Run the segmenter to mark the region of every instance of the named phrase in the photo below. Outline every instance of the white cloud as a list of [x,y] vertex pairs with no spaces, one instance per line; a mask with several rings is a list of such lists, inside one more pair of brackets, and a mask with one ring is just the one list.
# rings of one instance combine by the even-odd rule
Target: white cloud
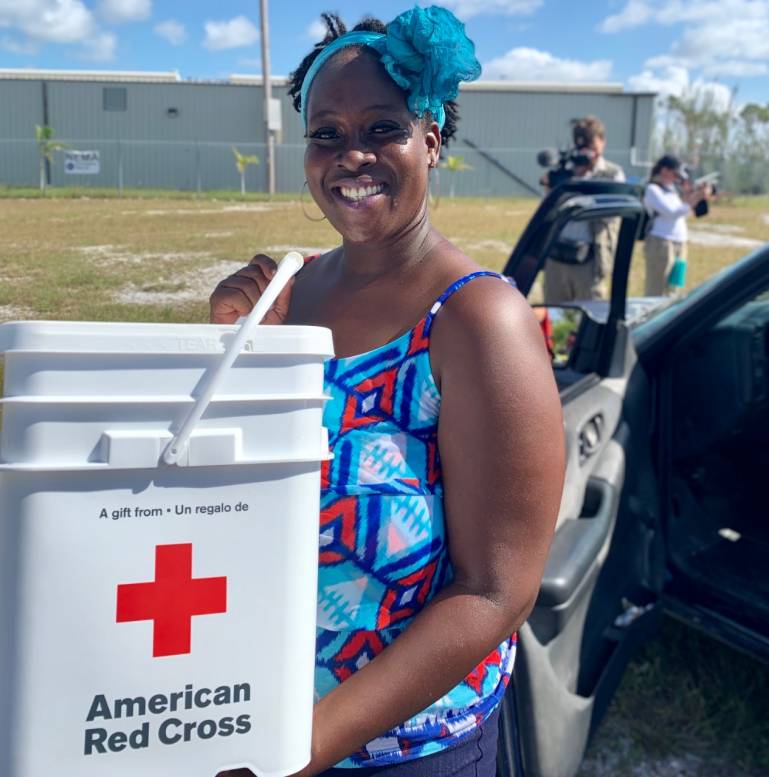
[[241,15],[226,21],[206,21],[205,26],[205,39],[203,45],[210,50],[219,50],[249,46],[255,43],[259,38],[259,32],[255,25],[245,16]]
[[701,23],[685,29],[681,39],[675,43],[672,49],[674,54],[692,59],[704,65],[720,59],[739,60],[769,60],[769,3],[766,3],[763,17],[726,16],[705,20]]
[[590,62],[558,58],[547,52],[525,47],[519,47],[511,50],[501,57],[492,60],[483,66],[483,77],[490,79],[502,79],[514,81],[557,82],[599,82],[609,80],[613,63],[609,60],[598,60]]
[[109,61],[115,58],[115,53],[117,45],[117,40],[114,34],[107,32],[100,32],[83,41],[81,51],[80,57],[85,60],[98,62]]
[[96,23],[90,10],[79,0],[29,0],[23,3],[16,0],[0,0],[0,27],[17,29],[33,40],[48,42],[68,44],[81,42],[96,30]]
[[183,24],[173,19],[169,19],[155,25],[154,32],[160,37],[164,39],[173,46],[178,46],[183,44],[186,39],[186,30]]
[[618,13],[610,16],[603,20],[599,28],[602,32],[612,33],[644,24],[651,20],[655,10],[644,0],[628,0],[627,5]]
[[449,8],[458,16],[464,19],[468,19],[474,16],[485,15],[530,15],[542,7],[544,0],[444,0],[442,5]]
[[676,65],[668,65],[658,72],[648,67],[639,74],[628,79],[628,85],[631,91],[638,92],[657,92],[662,98],[671,94],[679,96],[689,87],[690,79],[687,68]]
[[641,73],[628,79],[628,86],[631,91],[650,92],[657,92],[662,100],[670,96],[696,96],[699,101],[707,101],[717,110],[726,111],[733,102],[733,94],[731,89],[722,83],[704,78],[699,78],[692,80],[689,72],[686,68],[676,65],[668,65],[656,71],[648,67]]
[[152,0],[101,0],[99,11],[102,16],[108,21],[114,23],[120,23],[145,20],[150,17],[152,10]]
[[20,33],[23,39],[12,38],[9,45],[18,51],[27,50],[45,43],[80,46],[80,52],[83,57],[103,61],[113,58],[117,42],[113,34],[104,32],[97,23],[91,10],[80,0],[0,0],[0,27]]
[[7,37],[3,37],[0,41],[0,49],[13,54],[24,55],[36,55],[39,51],[39,46],[31,41],[20,41],[16,39]]
[[[626,0],[624,7],[617,13],[604,19],[599,27],[603,32],[612,33],[643,25],[665,27],[680,26],[680,32],[667,52],[650,58],[645,62],[643,72],[627,80],[630,87],[649,89],[665,94],[673,93],[681,87],[680,73],[684,72],[688,80],[691,74],[698,77],[690,86],[699,84],[701,89],[710,90],[720,105],[727,106],[732,92],[727,87],[711,80],[715,78],[746,78],[766,75],[769,71],[769,0],[635,0]],[[648,31],[649,41],[654,39],[654,29]]]
[[725,61],[706,66],[702,68],[703,74],[710,77],[751,77],[769,74],[769,64],[761,62],[748,62],[735,60],[733,61]]
[[322,40],[325,36],[327,32],[326,25],[319,19],[317,19],[308,26],[306,32],[306,37],[315,42]]
[[674,56],[667,54],[651,57],[645,61],[644,68],[661,69],[669,67],[682,67],[687,69],[696,66],[694,62],[684,57]]

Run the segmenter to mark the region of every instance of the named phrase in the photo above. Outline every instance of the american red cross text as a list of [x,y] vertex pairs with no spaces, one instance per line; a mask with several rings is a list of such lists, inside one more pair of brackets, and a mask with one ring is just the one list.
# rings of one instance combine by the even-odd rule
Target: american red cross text
[[149,582],[117,585],[117,623],[148,620],[153,620],[153,657],[187,654],[191,652],[191,620],[193,616],[223,613],[227,610],[227,577],[192,578],[192,544],[156,545],[155,566],[155,581]]

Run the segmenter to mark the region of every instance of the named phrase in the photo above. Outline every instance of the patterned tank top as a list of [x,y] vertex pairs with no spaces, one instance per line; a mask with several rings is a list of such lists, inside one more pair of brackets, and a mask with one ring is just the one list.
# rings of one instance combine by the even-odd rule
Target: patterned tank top
[[[373,658],[402,633],[414,617],[453,578],[444,523],[442,478],[437,436],[441,397],[431,372],[429,354],[430,332],[435,315],[448,298],[466,283],[481,276],[505,277],[481,270],[453,282],[414,329],[383,346],[363,354],[327,361],[324,382],[329,399],[323,415],[334,457],[323,469],[321,498],[318,615],[315,682],[317,698],[322,697]],[[485,658],[461,683],[419,714],[372,741],[337,765],[341,767],[375,766],[400,762],[438,752],[459,741],[492,713],[508,684],[515,654],[514,635]]]

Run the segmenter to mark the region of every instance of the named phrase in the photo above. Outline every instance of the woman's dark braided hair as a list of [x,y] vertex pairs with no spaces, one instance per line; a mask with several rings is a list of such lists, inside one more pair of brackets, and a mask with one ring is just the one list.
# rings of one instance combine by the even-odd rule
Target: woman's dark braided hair
[[[308,70],[316,58],[327,45],[348,31],[346,26],[338,14],[322,13],[321,16],[327,28],[326,34],[320,42],[316,43],[312,51],[306,55],[295,71],[290,74],[289,79],[290,84],[288,92],[293,99],[293,104],[296,111],[301,113],[301,91],[303,82]],[[445,116],[445,122],[441,132],[443,145],[447,145],[451,138],[455,136],[457,123],[459,118],[458,107],[455,101],[448,101],[444,104]],[[386,27],[384,23],[374,17],[366,17],[354,27],[352,31],[364,31],[382,33],[386,33]],[[426,111],[425,118],[430,120],[430,114]]]

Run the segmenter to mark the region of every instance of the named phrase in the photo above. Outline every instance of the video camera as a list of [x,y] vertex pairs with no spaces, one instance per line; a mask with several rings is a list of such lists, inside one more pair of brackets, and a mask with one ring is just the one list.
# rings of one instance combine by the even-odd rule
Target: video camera
[[539,165],[548,169],[545,179],[547,186],[552,189],[570,179],[574,174],[574,167],[588,167],[593,161],[595,154],[591,149],[583,147],[573,147],[568,149],[556,151],[552,149],[541,150],[537,155],[537,161]]
[[[714,196],[718,193],[718,185],[720,177],[720,173],[716,171],[697,178],[691,181],[692,186],[694,189],[709,186]],[[709,213],[709,207],[707,199],[703,199],[698,202],[694,209],[694,213],[697,218],[701,218]]]

